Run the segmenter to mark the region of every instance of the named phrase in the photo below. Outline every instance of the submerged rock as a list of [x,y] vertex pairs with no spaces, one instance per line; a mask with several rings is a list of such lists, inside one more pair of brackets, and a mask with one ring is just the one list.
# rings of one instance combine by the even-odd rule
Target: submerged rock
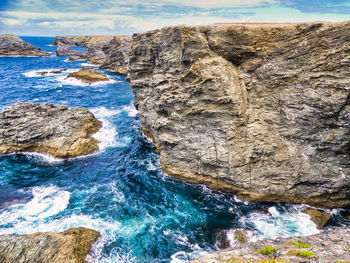
[[59,56],[84,56],[84,53],[82,52],[77,51],[71,48],[70,47],[70,46],[60,43],[59,43],[56,51],[56,55]]
[[14,35],[10,34],[3,34],[1,35],[0,36],[0,55],[13,56],[50,56],[50,54],[41,50],[40,48],[36,47],[30,43],[29,43]]
[[83,81],[90,84],[96,82],[104,81],[108,81],[109,79],[107,76],[97,70],[93,68],[87,67],[83,67],[83,68],[76,72],[71,73],[67,76],[70,77],[72,77]]
[[93,244],[95,243],[99,236],[99,233],[90,229],[79,227],[81,228],[73,228],[60,233],[46,232],[48,233],[39,233],[28,235],[0,235],[0,262],[5,263],[36,263],[40,262],[61,263],[82,263],[86,262],[86,257],[89,253]]
[[22,103],[20,102],[5,108],[0,114],[0,154],[7,154],[17,152],[28,152],[47,153],[57,157],[66,158],[90,154],[98,151],[98,141],[94,138],[90,136],[99,130],[101,124],[94,116],[91,112],[84,108],[72,108],[62,105],[54,105],[45,103],[41,104],[31,103]]
[[134,35],[130,53],[128,75],[135,97],[135,105],[138,110],[145,134],[152,138],[158,149],[163,170],[168,174],[194,183],[207,184],[213,188],[237,194],[240,199],[256,201],[278,201],[294,203],[305,203],[316,206],[331,207],[344,207],[350,205],[350,53],[350,22],[340,23],[267,24],[220,24],[204,26],[176,26]]
[[58,70],[45,71],[41,71],[37,72],[38,75],[42,75],[43,76],[49,74],[59,74],[63,72],[67,71],[67,69],[56,69]]
[[316,209],[310,208],[309,208],[302,210],[303,211],[301,212],[309,215],[311,220],[315,223],[318,229],[322,229],[329,223],[331,219],[331,215],[329,213]]
[[194,263],[212,263],[237,262],[241,263],[258,262],[288,262],[292,263],[313,262],[348,262],[350,259],[350,227],[343,227],[327,232],[305,237],[280,238],[273,240],[266,240],[255,242],[249,242],[232,249],[227,249],[222,251],[214,252],[192,261]]

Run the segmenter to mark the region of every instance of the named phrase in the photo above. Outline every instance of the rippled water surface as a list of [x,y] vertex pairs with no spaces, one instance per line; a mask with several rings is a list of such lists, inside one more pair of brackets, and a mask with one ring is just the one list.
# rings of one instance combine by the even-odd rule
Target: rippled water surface
[[[220,230],[242,228],[250,230],[255,239],[269,238],[294,235],[307,235],[319,232],[305,214],[299,213],[303,206],[265,203],[257,204],[243,202],[230,195],[221,194],[213,191],[204,186],[196,186],[173,179],[162,173],[159,163],[159,157],[153,144],[141,134],[141,124],[133,104],[134,96],[125,76],[103,70],[112,80],[104,84],[86,85],[78,81],[66,78],[69,73],[89,64],[85,61],[66,62],[67,57],[50,56],[41,58],[29,57],[0,57],[0,108],[20,101],[53,103],[89,108],[103,124],[103,129],[94,136],[101,141],[99,153],[89,156],[66,160],[59,160],[36,154],[14,154],[0,157],[0,234],[16,233],[21,234],[49,231],[62,231],[72,227],[84,226],[100,231],[102,236],[94,247],[93,252],[87,259],[92,262],[182,262],[208,252],[215,250],[215,237]],[[54,52],[56,48],[51,45],[53,38],[23,37],[27,40],[47,51]],[[36,72],[67,67],[67,72],[42,76]],[[333,226],[344,224],[338,210],[334,210]],[[233,232],[229,232],[229,239],[234,245]]]

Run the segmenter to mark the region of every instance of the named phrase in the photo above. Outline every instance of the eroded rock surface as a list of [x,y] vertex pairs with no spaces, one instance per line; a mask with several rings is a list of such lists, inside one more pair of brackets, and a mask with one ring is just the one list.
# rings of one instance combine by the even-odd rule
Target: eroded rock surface
[[321,262],[346,262],[350,261],[350,228],[341,227],[334,230],[319,234],[306,237],[279,238],[274,240],[269,240],[259,241],[255,243],[252,242],[238,245],[238,247],[211,253],[193,261],[193,263],[221,263],[228,262],[232,263],[269,262],[269,258],[275,260],[270,262],[282,263]]
[[36,47],[30,43],[29,43],[14,35],[10,34],[3,34],[1,35],[0,36],[0,55],[15,56],[50,56],[50,54],[41,50],[40,48]]
[[88,67],[83,67],[83,68],[76,72],[71,73],[67,76],[70,77],[72,77],[83,81],[91,84],[91,83],[103,81],[108,81],[109,79],[107,76],[96,69]]
[[0,154],[7,154],[17,152],[27,152],[48,153],[56,157],[67,158],[90,154],[98,151],[98,141],[94,138],[90,136],[99,130],[101,124],[94,116],[94,115],[85,108],[72,108],[62,105],[54,105],[45,103],[41,104],[33,103],[22,103],[20,102],[5,108],[0,114]]
[[328,207],[350,206],[350,22],[340,23],[271,24],[226,24],[190,27],[186,26],[169,27],[140,34],[134,34],[129,65],[129,76],[135,96],[135,105],[139,112],[145,134],[152,138],[160,153],[160,160],[163,170],[168,174],[191,182],[207,184],[213,188],[235,193],[241,198],[256,201],[282,201]]
[[85,46],[90,39],[90,36],[56,36],[55,41],[54,39],[53,45],[58,45],[61,43],[70,46]]
[[61,233],[55,233],[51,232],[43,233],[39,233],[28,235],[0,235],[0,262],[5,263],[36,263],[40,262],[61,263],[82,263],[86,262],[86,257],[89,253],[92,246],[99,237],[99,233],[93,230],[80,227],[82,228],[73,228]]
[[57,46],[56,55],[59,56],[84,56],[84,53],[73,49],[69,46],[61,43],[60,42]]
[[329,223],[331,219],[331,215],[328,213],[324,211],[316,209],[310,208],[309,208],[302,210],[303,211],[301,212],[309,215],[311,220],[315,223],[318,229],[322,229]]

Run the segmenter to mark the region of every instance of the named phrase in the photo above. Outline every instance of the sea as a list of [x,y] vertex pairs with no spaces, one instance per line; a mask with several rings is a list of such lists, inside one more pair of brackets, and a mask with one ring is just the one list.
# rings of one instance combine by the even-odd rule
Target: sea
[[[54,39],[50,37],[22,37],[27,41],[53,54],[49,57],[0,57],[0,111],[6,106],[19,102],[63,104],[72,107],[87,107],[103,125],[102,129],[93,136],[100,141],[99,152],[88,156],[69,159],[58,159],[44,154],[22,153],[6,155],[0,155],[0,234],[27,234],[50,231],[59,232],[75,227],[87,227],[100,232],[101,236],[86,259],[90,262],[184,262],[214,251],[218,250],[217,234],[225,230],[231,246],[235,247],[234,231],[238,229],[246,230],[251,241],[273,238],[315,234],[320,232],[306,214],[300,212],[308,206],[277,203],[253,203],[240,200],[233,195],[215,191],[203,185],[194,185],[173,178],[163,173],[159,161],[159,156],[154,145],[141,131],[141,123],[134,105],[134,95],[125,75],[121,75],[108,70],[100,70],[109,76],[110,81],[91,85],[66,77],[70,72],[74,72],[85,66],[98,67],[84,60],[69,62],[67,56],[55,56],[56,47],[51,45]],[[326,229],[349,224],[342,218],[340,209],[327,210],[333,215],[331,223]],[[40,72],[66,68],[62,73],[41,75]]]

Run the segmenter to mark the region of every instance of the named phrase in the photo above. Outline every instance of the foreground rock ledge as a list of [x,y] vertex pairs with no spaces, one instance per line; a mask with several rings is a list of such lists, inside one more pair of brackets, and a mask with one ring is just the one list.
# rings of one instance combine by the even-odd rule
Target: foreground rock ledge
[[[243,244],[236,248],[232,249],[223,250],[209,254],[193,261],[193,263],[211,263],[230,262],[232,263],[269,262],[268,259],[274,258],[276,263],[317,262],[350,262],[350,227],[341,227],[334,230],[320,234],[304,237],[279,238],[274,240],[265,240],[252,243]],[[270,254],[263,253],[264,248],[271,247]]]
[[99,130],[101,124],[94,116],[91,112],[84,108],[72,108],[62,105],[54,105],[45,103],[41,104],[33,103],[18,103],[7,107],[0,113],[0,154],[7,154],[17,152],[27,152],[48,153],[56,157],[67,158],[90,154],[98,151],[98,141],[94,138],[90,136]]
[[36,263],[40,262],[61,263],[82,263],[86,262],[86,257],[89,253],[93,244],[95,243],[99,236],[99,233],[90,229],[79,227],[81,228],[73,228],[61,233],[55,233],[51,232],[43,233],[39,233],[28,235],[0,235],[0,262],[5,263]]
[[338,23],[270,24],[222,24],[202,26],[176,26],[134,35],[130,53],[128,74],[135,97],[135,105],[139,112],[145,134],[152,138],[160,154],[160,162],[166,173],[193,183],[207,184],[213,188],[238,194],[241,199],[256,201],[278,201],[294,203],[306,203],[314,206],[329,207],[344,207],[350,205],[350,35],[350,22]]
[[30,43],[29,43],[14,35],[10,34],[3,34],[1,35],[0,36],[0,55],[13,56],[50,56],[50,54],[41,50],[40,48],[36,47]]

